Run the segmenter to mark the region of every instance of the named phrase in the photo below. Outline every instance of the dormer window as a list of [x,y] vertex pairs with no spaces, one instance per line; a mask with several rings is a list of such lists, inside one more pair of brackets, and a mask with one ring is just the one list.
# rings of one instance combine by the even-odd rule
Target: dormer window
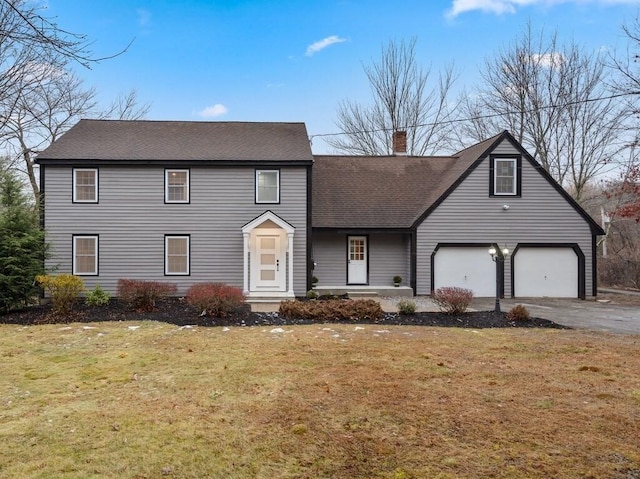
[[490,196],[520,196],[520,181],[521,159],[519,156],[511,157],[504,157],[492,156],[490,160]]

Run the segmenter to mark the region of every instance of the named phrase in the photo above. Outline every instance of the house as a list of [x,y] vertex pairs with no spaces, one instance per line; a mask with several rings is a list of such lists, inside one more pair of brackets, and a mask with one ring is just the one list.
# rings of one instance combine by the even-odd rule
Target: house
[[[396,155],[381,157],[312,155],[303,123],[178,122],[83,120],[38,156],[44,200],[44,223],[53,254],[47,266],[83,276],[88,287],[98,284],[113,292],[119,278],[175,281],[182,293],[194,282],[223,282],[242,287],[251,298],[279,298],[301,296],[311,287],[311,276],[318,277],[318,289],[335,292],[399,292],[428,295],[441,286],[462,286],[473,290],[476,296],[494,296],[498,286],[502,295],[517,297],[583,297],[596,295],[596,237],[604,232],[564,190],[537,163],[507,131],[449,157],[413,157],[404,152],[405,137],[398,131],[394,137]],[[488,251],[490,246],[511,251],[509,255],[494,262]],[[395,275],[403,277],[403,286],[392,291]]]

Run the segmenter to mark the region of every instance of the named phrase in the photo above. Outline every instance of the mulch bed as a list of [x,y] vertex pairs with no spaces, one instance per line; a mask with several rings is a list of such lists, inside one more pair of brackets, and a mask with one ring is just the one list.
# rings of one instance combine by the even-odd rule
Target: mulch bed
[[[272,326],[313,324],[319,322],[305,319],[288,319],[281,317],[276,313],[253,313],[247,304],[244,308],[225,318],[202,316],[192,307],[179,298],[167,298],[157,302],[154,312],[134,312],[129,305],[112,298],[106,306],[88,306],[80,302],[74,307],[73,312],[62,317],[53,314],[49,305],[35,306],[0,315],[0,323],[28,325],[79,322],[86,323],[108,321],[129,321],[150,320],[164,322],[182,326],[190,325],[207,326]],[[492,311],[475,311],[462,314],[452,315],[434,312],[426,312],[404,315],[397,313],[385,313],[381,320],[327,321],[327,323],[407,325],[420,326],[458,327],[477,329],[488,328],[510,328],[514,327],[570,329],[545,319],[533,317],[526,321],[508,322],[505,313],[496,313]]]

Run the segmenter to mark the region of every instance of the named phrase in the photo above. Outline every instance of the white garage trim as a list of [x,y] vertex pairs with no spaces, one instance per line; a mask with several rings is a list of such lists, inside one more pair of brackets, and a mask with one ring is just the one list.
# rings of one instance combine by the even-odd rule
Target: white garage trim
[[[432,255],[432,290],[434,291],[441,287],[459,287],[472,290],[475,297],[496,297],[496,281],[497,267],[487,250],[492,245],[488,244],[440,244],[436,246]],[[502,269],[498,274],[503,278]],[[499,294],[503,294],[502,287]]]
[[577,244],[520,244],[514,250],[512,261],[512,289],[514,297],[547,297],[584,298],[585,290],[585,257]]

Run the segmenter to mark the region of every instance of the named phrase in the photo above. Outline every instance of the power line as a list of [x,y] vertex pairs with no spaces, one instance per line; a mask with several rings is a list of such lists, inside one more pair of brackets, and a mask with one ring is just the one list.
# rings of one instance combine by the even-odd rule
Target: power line
[[[591,98],[558,104],[554,104],[523,110],[522,113],[529,114],[541,110],[545,110],[557,108],[562,108],[575,105],[613,99],[627,96],[640,95],[640,91],[619,93],[601,97]],[[450,124],[494,118],[513,114],[516,112],[510,111],[509,112],[480,115],[468,118],[460,118],[435,122],[430,122],[413,125],[405,125],[399,129],[405,129]],[[347,132],[328,133],[308,135],[311,142],[315,138],[358,134],[363,133],[367,134],[388,131],[392,131],[394,128],[379,128],[368,130],[359,130]]]

